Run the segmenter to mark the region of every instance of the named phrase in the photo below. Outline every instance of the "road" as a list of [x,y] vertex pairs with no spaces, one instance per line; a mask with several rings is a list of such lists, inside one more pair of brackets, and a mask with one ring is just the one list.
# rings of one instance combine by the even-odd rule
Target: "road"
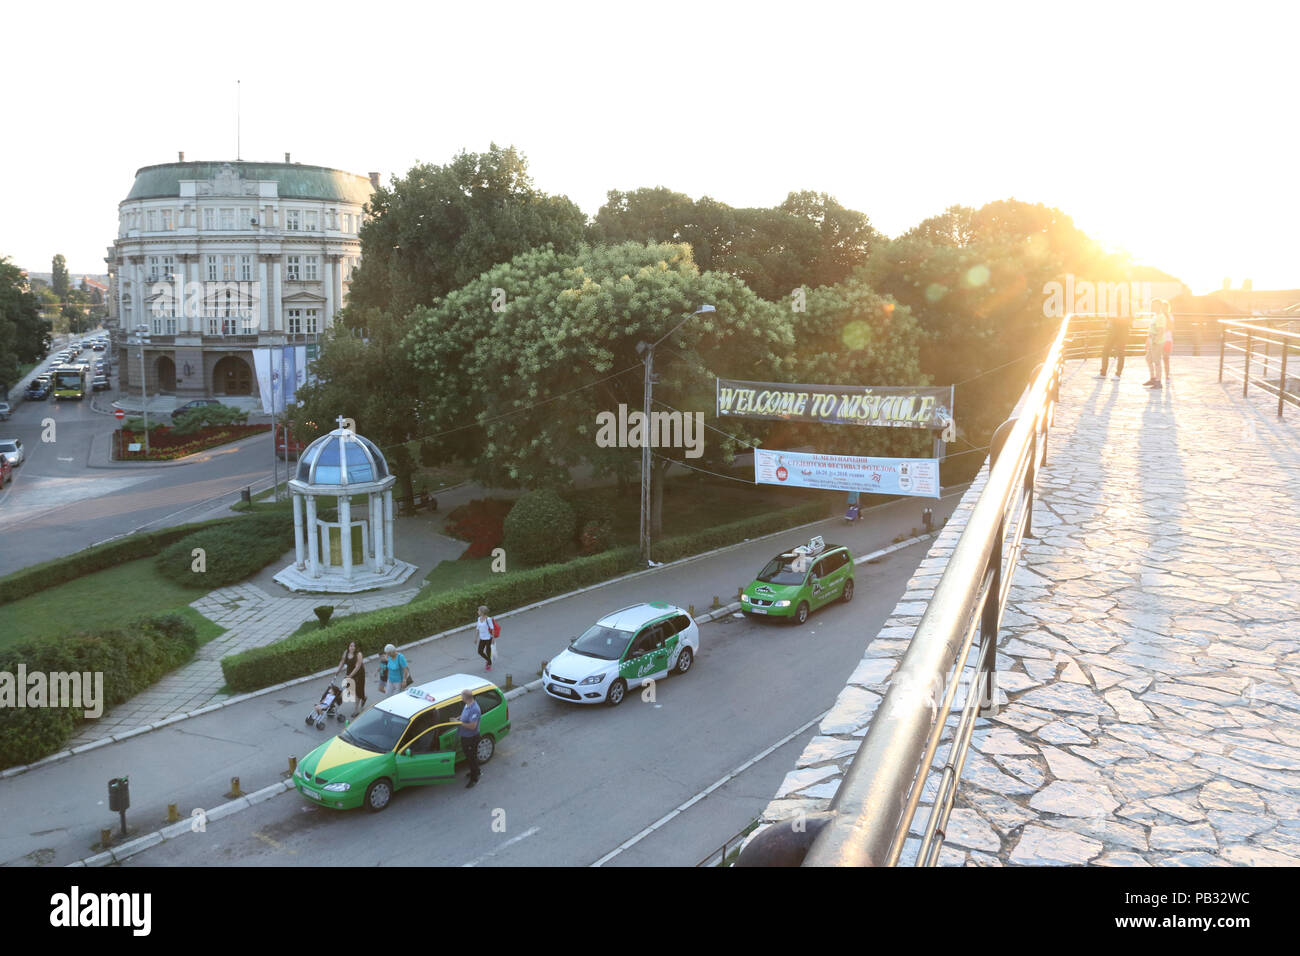
[[[243,487],[269,485],[272,451],[270,433],[211,451],[183,465],[94,467],[89,462],[92,438],[112,433],[117,426],[112,416],[93,410],[89,396],[83,401],[18,402],[9,421],[0,423],[0,436],[21,438],[27,457],[8,488],[0,492],[0,533],[7,542],[21,541],[21,545],[0,548],[0,577],[27,566],[79,551],[90,545],[144,527],[158,527],[199,519],[222,501],[234,502]],[[101,391],[97,403],[106,408],[115,393]]]

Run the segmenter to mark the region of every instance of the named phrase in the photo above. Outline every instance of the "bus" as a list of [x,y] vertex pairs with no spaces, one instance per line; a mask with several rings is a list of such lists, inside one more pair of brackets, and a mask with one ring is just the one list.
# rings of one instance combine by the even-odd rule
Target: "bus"
[[58,365],[51,369],[53,389],[52,395],[54,399],[69,399],[82,400],[89,388],[90,366],[83,363]]

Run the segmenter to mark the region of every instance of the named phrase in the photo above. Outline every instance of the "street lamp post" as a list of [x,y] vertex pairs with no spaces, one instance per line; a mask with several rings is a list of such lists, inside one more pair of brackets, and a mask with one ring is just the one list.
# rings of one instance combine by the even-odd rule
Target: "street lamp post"
[[150,455],[149,438],[149,429],[147,409],[147,385],[144,355],[144,346],[150,341],[145,334],[148,330],[148,325],[143,324],[135,326],[137,337],[135,344],[139,346],[139,355],[141,367],[141,383],[142,409],[144,424],[144,441],[146,458]]
[[651,507],[651,488],[650,469],[651,461],[650,438],[652,395],[652,387],[656,380],[653,369],[654,349],[694,316],[717,312],[713,305],[706,304],[685,318],[666,334],[653,343],[638,342],[636,346],[637,353],[643,356],[644,373],[642,442],[640,546],[643,558],[649,564],[651,560],[651,531],[650,527]]

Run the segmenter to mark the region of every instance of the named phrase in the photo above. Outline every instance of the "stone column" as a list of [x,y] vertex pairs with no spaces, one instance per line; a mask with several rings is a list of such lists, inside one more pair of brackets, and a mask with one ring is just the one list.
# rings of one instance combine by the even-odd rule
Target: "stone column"
[[350,497],[345,486],[338,499],[338,503],[344,578],[350,582],[353,577],[353,563],[351,529],[351,512]]
[[329,300],[331,304],[321,330],[332,326],[335,313],[343,308],[342,293],[342,275],[343,269],[342,256],[338,255],[330,255],[332,278],[332,293]]
[[383,505],[384,519],[383,523],[384,529],[384,565],[391,568],[395,563],[394,555],[393,512],[393,495],[391,486],[384,494]]
[[315,496],[306,495],[306,508],[308,556],[309,575],[313,578],[320,578],[319,541],[319,532]]
[[381,573],[384,566],[384,534],[382,516],[382,494],[377,494],[372,493],[369,498],[373,550],[372,557],[372,566],[377,573]]
[[334,296],[334,275],[336,268],[333,255],[324,256],[322,277],[325,302],[324,314],[322,318],[322,329],[327,327],[331,324],[336,304],[336,300]]
[[282,302],[282,285],[281,281],[282,269],[282,264],[278,256],[273,260],[272,275],[271,310],[271,321],[270,330],[275,331],[284,331],[284,324]]
[[293,509],[295,537],[295,568],[301,572],[305,566],[304,552],[305,548],[303,513],[303,496],[290,491]]
[[[196,297],[191,293],[201,288],[201,257],[197,254],[188,254],[184,257],[185,265],[183,271],[186,284],[184,329],[199,336],[205,333],[203,314],[204,297],[200,292]],[[203,386],[206,394],[206,379]]]
[[135,276],[137,292],[134,302],[134,314],[132,320],[132,327],[130,331],[134,334],[135,329],[138,325],[147,323],[147,308],[145,300],[149,290],[146,281],[145,260],[143,256],[135,257]]
[[259,284],[259,331],[264,333],[270,331],[270,303],[267,266],[268,256],[260,255],[258,268]]

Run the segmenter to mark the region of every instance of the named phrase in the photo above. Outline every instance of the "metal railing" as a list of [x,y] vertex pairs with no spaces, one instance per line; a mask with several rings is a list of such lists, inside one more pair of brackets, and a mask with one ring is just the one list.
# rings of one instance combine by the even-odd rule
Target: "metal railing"
[[[1174,351],[1178,354],[1201,355],[1203,350],[1210,350],[1219,337],[1218,316],[1192,313],[1173,313]],[[1109,334],[1109,325],[1113,318],[1099,314],[1076,314],[1071,315],[1071,329],[1065,355],[1066,360],[1070,360],[1100,357]],[[1146,330],[1152,313],[1146,312],[1136,314],[1128,319],[1129,326],[1125,336],[1123,353],[1126,357],[1143,355],[1145,351]]]
[[[1220,341],[1218,382],[1222,382],[1225,371],[1242,379],[1242,398],[1247,396],[1252,379],[1251,368],[1253,359],[1258,363],[1253,384],[1278,398],[1277,415],[1282,419],[1285,403],[1300,405],[1300,377],[1289,376],[1288,369],[1290,351],[1300,352],[1300,320],[1288,317],[1253,317],[1249,320],[1219,319]],[[1228,352],[1242,352],[1244,359],[1241,369],[1226,363]],[[1277,383],[1269,380],[1271,362],[1277,368]]]
[[1001,619],[1024,536],[1031,536],[1034,490],[1037,469],[1047,462],[1047,433],[1055,414],[1072,316],[1067,316],[1020,402],[1018,415],[1000,425],[991,442],[989,476],[865,737],[827,812],[804,820],[806,836],[791,837],[791,826],[772,826],[760,833],[742,853],[737,865],[897,866],[919,807],[960,688],[966,684],[967,692],[915,855],[916,866],[936,864],[977,716],[996,712],[996,648]]

